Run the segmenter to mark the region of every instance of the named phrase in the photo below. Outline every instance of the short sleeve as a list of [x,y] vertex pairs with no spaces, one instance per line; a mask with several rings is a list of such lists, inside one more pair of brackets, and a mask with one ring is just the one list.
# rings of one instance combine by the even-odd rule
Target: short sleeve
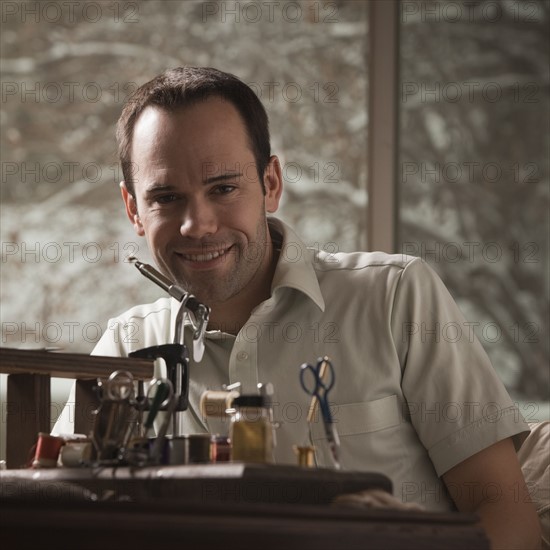
[[420,439],[427,450],[439,476],[467,458],[502,439],[513,437],[517,450],[530,430],[495,371],[474,332],[474,323],[467,322],[452,297],[437,274],[422,259],[414,258],[403,269],[395,295],[392,313],[392,333],[402,369],[402,388],[412,423]]

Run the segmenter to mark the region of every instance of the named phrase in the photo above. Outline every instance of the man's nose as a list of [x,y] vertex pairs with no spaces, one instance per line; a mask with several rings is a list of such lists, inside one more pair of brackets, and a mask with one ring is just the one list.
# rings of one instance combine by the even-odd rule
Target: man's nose
[[195,199],[188,202],[184,211],[180,228],[180,232],[182,236],[197,239],[210,235],[215,234],[218,228],[218,222],[216,213],[213,205],[209,204],[207,200],[199,199]]

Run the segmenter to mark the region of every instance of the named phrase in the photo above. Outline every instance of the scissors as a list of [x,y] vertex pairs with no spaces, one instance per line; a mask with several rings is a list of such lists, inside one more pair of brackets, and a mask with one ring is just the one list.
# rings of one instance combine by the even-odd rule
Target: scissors
[[300,383],[305,392],[313,397],[308,414],[307,420],[310,424],[313,420],[316,412],[317,405],[320,407],[325,431],[330,448],[336,470],[340,468],[339,452],[340,446],[340,440],[335,426],[333,420],[328,399],[328,394],[334,385],[335,380],[334,368],[328,356],[318,359],[315,367],[307,363],[302,364],[300,372]]

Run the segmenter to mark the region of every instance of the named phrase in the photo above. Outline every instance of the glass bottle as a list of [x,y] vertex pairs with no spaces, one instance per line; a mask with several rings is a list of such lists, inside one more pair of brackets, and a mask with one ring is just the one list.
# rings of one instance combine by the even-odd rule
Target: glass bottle
[[269,410],[265,396],[261,395],[241,395],[233,400],[234,411],[231,418],[230,435],[232,443],[232,460],[237,461],[255,463],[273,463],[273,426],[270,420]]

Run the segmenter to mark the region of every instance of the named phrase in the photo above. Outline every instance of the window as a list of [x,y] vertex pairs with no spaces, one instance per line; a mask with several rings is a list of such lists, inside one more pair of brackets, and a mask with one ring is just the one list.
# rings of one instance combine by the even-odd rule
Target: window
[[[114,127],[126,97],[142,84],[169,67],[188,65],[213,66],[238,75],[259,94],[271,118],[272,150],[281,156],[286,189],[279,215],[294,226],[309,244],[333,251],[365,247],[367,104],[367,55],[368,3],[360,1],[323,1],[313,0],[265,2],[209,1],[64,2],[2,2],[2,116],[0,121],[2,160],[1,201],[2,276],[1,297],[2,346],[33,348],[53,346],[76,352],[90,352],[107,327],[107,320],[138,303],[148,303],[160,295],[159,289],[122,262],[130,255],[137,254],[142,261],[151,261],[143,241],[136,236],[126,218],[118,187],[121,176],[117,162]],[[69,389],[54,384],[52,422],[60,411]],[[6,454],[0,437],[0,457]]]
[[549,384],[549,293],[548,138],[549,94],[548,3],[515,1],[449,2],[404,2],[400,5],[399,141],[397,171],[398,193],[398,251],[422,257],[438,272],[468,319],[468,326],[439,327],[439,338],[469,338],[474,330],[512,396],[525,403],[522,412],[527,420],[541,417],[533,401],[547,401]]
[[144,241],[136,236],[126,218],[118,188],[121,177],[117,161],[114,128],[125,98],[140,85],[168,67],[187,65],[213,66],[238,75],[259,94],[270,116],[273,151],[281,156],[286,189],[279,215],[295,227],[309,244],[334,252],[365,247],[367,99],[367,52],[368,6],[366,2],[285,1],[260,3],[227,1],[169,2],[160,1],[87,3],[83,7],[64,2],[13,2],[3,16],[2,38],[3,99],[1,129],[3,166],[2,177],[2,345],[21,347],[60,346],[73,351],[89,352],[106,328],[107,320],[135,304],[154,300],[160,291],[122,263],[132,253],[150,262]]

